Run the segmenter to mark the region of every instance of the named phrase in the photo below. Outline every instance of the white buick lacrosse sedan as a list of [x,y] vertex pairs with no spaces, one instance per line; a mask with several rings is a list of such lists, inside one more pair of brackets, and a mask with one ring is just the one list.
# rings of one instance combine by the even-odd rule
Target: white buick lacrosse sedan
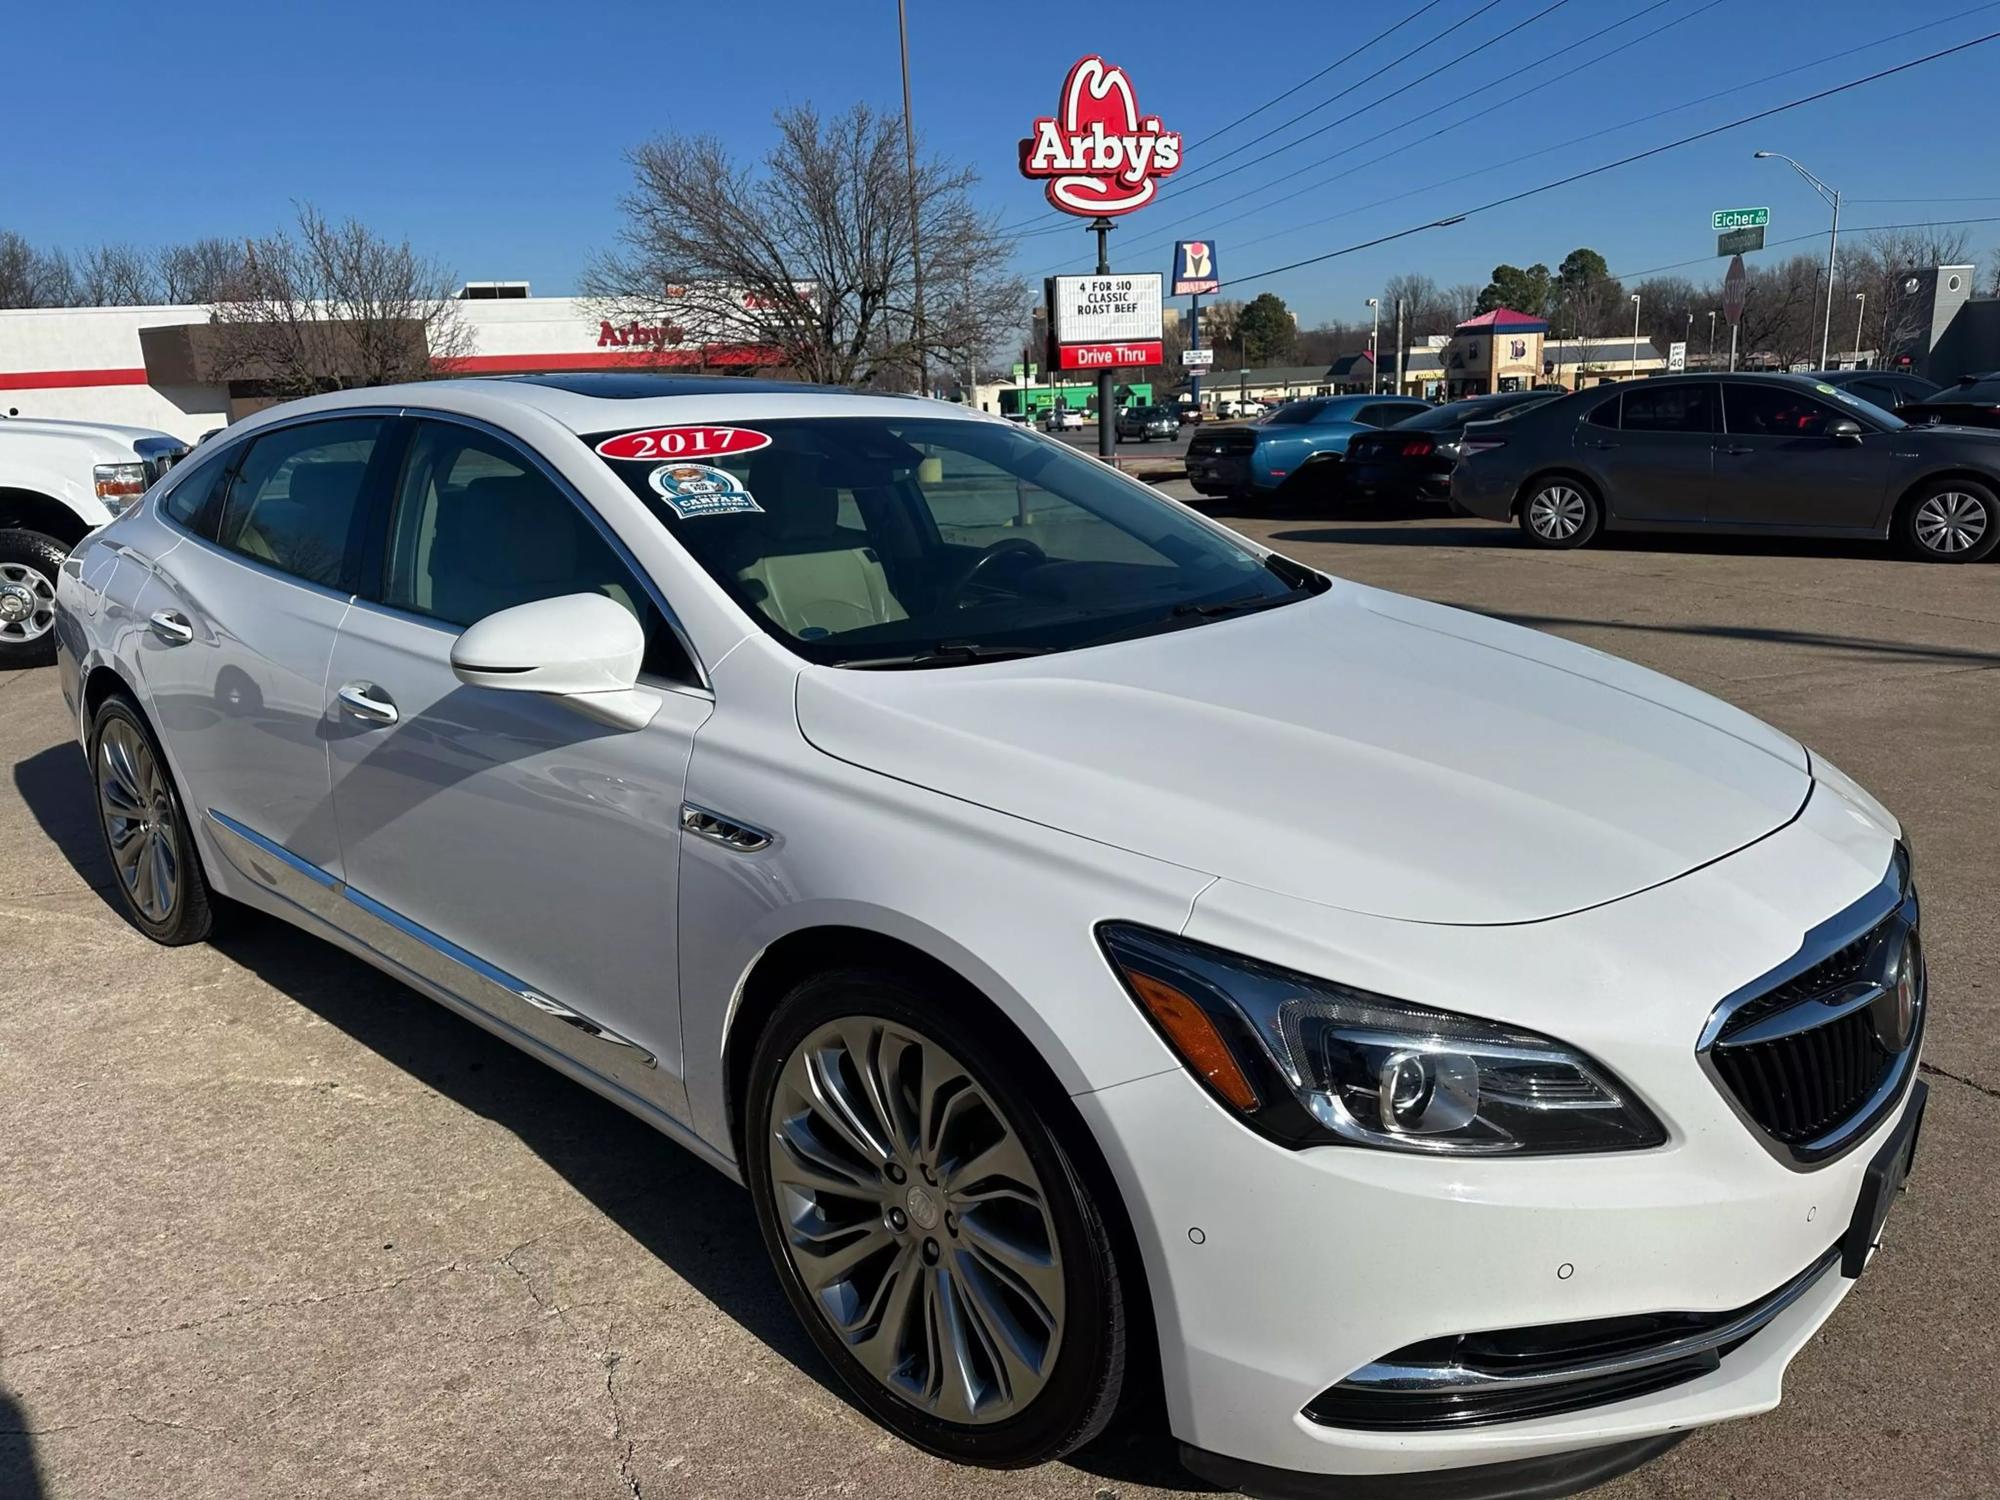
[[1787,1365],[1865,1269],[1915,1149],[1926,989],[1910,860],[1892,815],[1789,737],[1678,683],[1547,636],[1331,578],[1270,553],[1051,439],[947,405],[775,384],[618,375],[451,382],[314,397],[235,425],[75,550],[58,583],[58,658],[129,918],[160,943],[200,941],[228,902],[262,909],[361,956],[623,1106],[747,1186],[789,1302],[862,1407],[910,1443],[963,1462],[1018,1467],[1066,1454],[1153,1392],[1196,1472],[1266,1494],[1560,1495],[1641,1463],[1701,1424],[1772,1408]]

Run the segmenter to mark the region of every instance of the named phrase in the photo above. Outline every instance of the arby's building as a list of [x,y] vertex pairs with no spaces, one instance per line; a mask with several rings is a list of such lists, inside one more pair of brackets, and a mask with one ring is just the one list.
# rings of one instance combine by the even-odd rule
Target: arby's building
[[[253,381],[232,379],[207,305],[0,310],[0,414],[104,422],[158,429],[189,440],[271,403]],[[728,374],[770,373],[783,367],[777,347],[704,339],[692,325],[696,320],[610,320],[577,297],[532,297],[526,282],[468,283],[460,295],[460,315],[469,335],[469,351],[453,362],[452,373],[489,375],[631,369]]]

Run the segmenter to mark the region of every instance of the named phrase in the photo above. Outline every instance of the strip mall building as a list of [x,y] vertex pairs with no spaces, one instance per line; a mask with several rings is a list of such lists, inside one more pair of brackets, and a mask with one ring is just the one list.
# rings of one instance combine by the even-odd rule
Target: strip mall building
[[[207,305],[0,310],[0,413],[113,423],[161,430],[190,441],[270,402],[248,383],[226,379]],[[674,323],[651,326],[606,321],[578,298],[528,296],[524,282],[468,285],[460,302],[472,349],[456,366],[468,374],[544,373],[612,369],[667,369],[739,374],[772,368],[778,355],[768,347],[702,342]]]

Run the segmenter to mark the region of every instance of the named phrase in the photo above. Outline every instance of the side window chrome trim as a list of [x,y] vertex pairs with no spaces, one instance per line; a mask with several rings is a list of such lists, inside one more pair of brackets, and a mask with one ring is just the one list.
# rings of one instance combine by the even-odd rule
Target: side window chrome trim
[[[527,459],[591,524],[645,592],[679,642],[699,681],[688,685],[657,678],[648,679],[677,689],[694,691],[712,698],[712,685],[706,667],[679,618],[656,581],[601,515],[545,457],[515,434],[486,421],[460,413],[417,407],[404,407],[401,412],[412,419],[439,421],[465,427],[496,439]],[[381,603],[363,598],[357,602],[374,605]]]

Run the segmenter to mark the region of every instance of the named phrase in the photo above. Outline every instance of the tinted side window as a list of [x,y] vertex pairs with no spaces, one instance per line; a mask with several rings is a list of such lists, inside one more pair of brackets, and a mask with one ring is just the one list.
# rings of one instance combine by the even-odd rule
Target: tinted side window
[[222,545],[301,578],[328,587],[346,587],[352,576],[355,533],[367,470],[386,419],[363,416],[302,424],[255,439],[242,459],[224,502],[216,539]]
[[160,504],[164,513],[179,524],[198,535],[213,539],[224,485],[240,454],[231,452],[191,466],[185,474],[176,476],[175,482]]
[[1910,398],[1893,385],[1885,381],[1855,380],[1846,387],[1848,392],[1885,410],[1893,411],[1897,405]]
[[1823,436],[1829,422],[1846,415],[1787,385],[1730,385],[1725,393],[1729,430],[1732,434],[1793,437]]
[[1421,405],[1396,402],[1372,404],[1363,408],[1355,419],[1365,425],[1385,428],[1424,409]]
[[525,455],[494,437],[446,422],[419,423],[391,508],[381,600],[388,605],[461,627],[514,605],[577,593],[603,593],[631,611],[646,631],[649,648],[641,670],[674,680],[692,680],[692,669],[676,636],[633,574],[588,516]]
[[1619,427],[1619,418],[1621,398],[1615,395],[1594,407],[1585,419],[1587,424],[1603,428],[1615,429]]
[[1637,387],[1624,392],[1621,427],[1628,432],[1659,432],[1712,433],[1721,431],[1715,400],[1715,388],[1707,383]]

